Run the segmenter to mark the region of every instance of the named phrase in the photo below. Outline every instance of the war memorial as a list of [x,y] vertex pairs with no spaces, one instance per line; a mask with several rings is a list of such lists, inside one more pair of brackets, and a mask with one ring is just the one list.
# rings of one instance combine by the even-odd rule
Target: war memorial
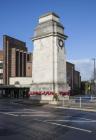
[[62,96],[68,96],[69,94],[70,87],[68,86],[66,78],[66,60],[65,45],[65,41],[67,38],[67,37],[64,33],[64,28],[62,24],[60,23],[60,19],[58,15],[54,13],[48,13],[39,17],[39,22],[37,26],[34,31],[34,35],[32,39],[34,48],[33,50],[33,54],[32,73],[32,82],[29,94],[30,94],[31,99],[36,100],[42,100],[40,101],[47,100],[53,100],[54,96],[55,97],[59,99],[62,100]]

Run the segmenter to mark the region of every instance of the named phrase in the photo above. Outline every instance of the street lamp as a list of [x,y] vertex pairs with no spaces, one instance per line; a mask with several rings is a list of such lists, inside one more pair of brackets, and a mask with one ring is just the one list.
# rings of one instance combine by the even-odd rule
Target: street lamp
[[73,86],[74,79],[74,67],[72,65],[72,91],[73,89],[74,84]]
[[93,91],[95,94],[95,89],[96,89],[95,85],[96,83],[96,68],[95,67],[96,63],[94,62],[96,62],[96,58],[92,58],[92,59],[94,63],[94,73],[93,86]]
[[95,73],[96,75],[96,70],[95,72],[96,68],[95,70],[95,63],[96,65],[95,61],[96,63],[96,58],[92,58],[92,59],[94,63],[94,82],[95,84],[96,77]]

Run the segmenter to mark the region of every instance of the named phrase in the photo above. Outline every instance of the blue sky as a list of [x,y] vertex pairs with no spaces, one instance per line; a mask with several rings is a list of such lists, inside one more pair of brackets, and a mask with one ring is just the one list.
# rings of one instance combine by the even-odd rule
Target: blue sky
[[[91,58],[96,57],[96,0],[0,0],[0,48],[2,48],[2,36],[3,34],[7,34],[11,36],[26,42],[29,51],[32,51],[32,47],[33,47],[32,43],[31,38],[33,35],[34,29],[38,23],[38,17],[47,12],[51,11],[55,12],[60,16],[62,24],[64,25],[65,29],[65,34],[69,36],[69,37],[65,44],[66,45],[67,57],[68,60],[76,60],[76,64],[79,64],[81,70],[81,61],[78,63],[81,58],[83,60],[82,61],[87,59],[91,60]],[[85,70],[88,69],[88,64],[86,68]],[[84,74],[84,70],[83,68],[83,72]]]
[[79,71],[80,71],[81,79],[83,81],[88,80],[92,80],[94,77],[94,62],[90,59],[80,59],[78,60],[72,60],[72,63],[76,64],[75,65],[75,69]]

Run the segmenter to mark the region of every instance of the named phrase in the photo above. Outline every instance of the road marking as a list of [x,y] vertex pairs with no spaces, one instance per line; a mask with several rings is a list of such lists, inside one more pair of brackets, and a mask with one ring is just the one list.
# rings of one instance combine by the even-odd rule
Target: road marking
[[66,127],[72,129],[79,130],[85,132],[92,133],[92,131],[87,129],[82,129],[80,128],[67,125],[63,125],[58,123],[51,122],[53,123],[49,123],[52,124],[59,126]]
[[81,128],[68,125],[58,124],[60,123],[49,122],[45,120],[43,121],[44,120],[35,119],[33,120],[45,123],[48,123],[54,125],[60,126],[63,127],[67,127],[68,128],[77,130],[89,133],[92,133],[92,131],[87,129],[83,129]]
[[17,116],[15,117],[20,116],[20,117],[23,116],[30,116],[28,117],[33,116],[46,116],[44,117],[48,116],[47,117],[51,115],[51,114],[48,113],[50,112],[38,111],[33,112],[35,111],[27,112],[23,111],[25,112],[0,112],[2,114],[13,116]]
[[95,120],[87,118],[81,117],[77,117],[77,118],[86,120],[93,121]]
[[48,117],[51,115],[43,114],[29,114],[25,115],[27,114],[22,115],[24,114],[18,116],[23,116],[21,117],[26,116],[26,117],[29,116],[27,117],[34,116],[38,116],[41,117],[39,116]]
[[[75,118],[86,119],[84,120],[68,120],[70,119],[66,120],[46,120],[42,121],[44,120],[35,119],[33,120],[37,121],[50,124],[59,126],[63,127],[67,127],[68,128],[77,130],[89,133],[93,132],[92,131],[87,129],[83,129],[81,128],[68,125],[57,123],[53,121],[61,122],[59,121],[71,122],[69,121],[78,122],[96,122],[96,120],[94,120],[83,118],[77,117]],[[6,115],[15,116],[15,117],[20,116],[29,116],[27,115],[32,116],[50,116],[47,114],[43,114],[40,111],[36,113],[41,113],[41,114],[22,114],[22,112],[18,112],[17,114],[13,114],[17,112],[0,112],[1,113]],[[64,116],[67,117],[71,117],[69,116]],[[34,112],[29,112],[32,113]],[[26,111],[25,113],[27,113]],[[51,121],[53,122],[50,122]]]
[[[50,114],[47,114],[51,112],[47,112],[41,111],[31,110],[29,113],[29,111],[17,112],[0,112],[0,113],[13,116],[50,116]],[[69,116],[64,116],[64,118],[70,118],[66,120],[62,119],[64,120],[57,120],[55,121],[60,121],[69,122],[67,121],[72,122],[87,122],[91,123],[92,122],[96,123],[96,120],[89,119],[82,117]],[[74,120],[74,118],[79,119],[85,119],[83,120]],[[46,120],[49,121],[54,121],[52,120]],[[73,121],[72,118],[73,117]]]
[[25,117],[23,116],[28,117],[37,116],[41,117],[42,116],[47,117],[45,116],[49,117],[51,115],[43,114],[45,115],[41,114],[42,115],[38,114],[35,115],[34,113],[33,115],[31,114],[24,115],[20,114],[16,115],[18,114],[6,113],[1,113],[6,115],[18,117],[18,116],[21,117]]
[[96,110],[94,109],[81,108],[69,107],[71,108],[67,107],[65,107],[59,106],[61,107],[57,106],[59,107],[52,107],[55,108],[59,109],[57,108],[61,109],[72,110],[79,111],[92,112],[96,112]]
[[[13,116],[27,116],[25,117],[30,116],[28,117],[33,116],[50,116],[50,114],[47,114],[51,112],[47,112],[41,111],[31,110],[29,113],[29,111],[17,112],[0,112],[0,113]],[[96,123],[96,120],[89,119],[82,117],[69,116],[64,116],[64,118],[70,118],[66,120],[67,119],[59,120],[54,120],[59,122],[61,121],[64,122],[78,122],[76,123],[80,122],[84,122],[89,123],[93,122]],[[74,120],[74,118],[78,119],[80,120]],[[52,120],[45,120],[48,121],[54,121]],[[72,118],[73,117],[73,121]],[[28,110],[29,110],[29,109],[28,108]],[[82,121],[82,119],[83,119],[83,120]]]
[[79,122],[83,123],[81,122],[86,123],[92,123],[90,122],[96,123],[96,120],[76,120],[66,119],[64,120],[47,120],[45,121],[52,122],[50,121],[59,122],[72,122],[81,123]]
[[3,112],[2,114],[8,115],[15,116],[17,117],[18,115],[17,114],[13,114],[8,112]]
[[82,119],[92,121],[96,121],[96,120],[91,119],[82,117],[78,117],[77,115],[77,117],[73,116],[64,116],[64,118],[66,118],[73,119],[71,118],[75,119],[74,118],[78,119]]
[[26,113],[27,114],[31,113],[35,113],[38,114],[36,113],[47,114],[51,112],[49,112],[37,111],[32,111],[30,112],[24,111],[20,112],[0,112],[1,113],[13,113],[22,114]]
[[26,110],[27,112],[27,110],[32,111],[38,111],[34,109],[29,109],[25,108],[22,110]]

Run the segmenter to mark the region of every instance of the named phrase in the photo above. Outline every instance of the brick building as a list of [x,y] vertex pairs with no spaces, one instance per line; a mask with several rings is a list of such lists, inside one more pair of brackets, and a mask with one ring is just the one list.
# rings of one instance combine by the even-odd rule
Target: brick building
[[74,73],[74,88],[80,88],[81,86],[81,79],[80,72],[75,70]]
[[28,53],[27,55],[27,59],[26,70],[26,77],[32,77],[32,53]]
[[[28,62],[31,62],[31,54],[29,55],[27,51],[26,43],[14,38],[10,37],[6,35],[4,35],[3,38],[3,45],[4,61],[3,70],[4,70],[3,74],[4,84],[7,85],[9,84],[9,77],[25,77],[29,75],[30,77],[31,75],[31,68],[32,62],[31,64]],[[26,72],[27,70],[27,74]]]
[[66,62],[66,67],[67,71],[66,69],[67,73],[67,81],[69,85],[71,88],[72,90],[74,87],[74,75],[75,65],[69,62]]
[[72,94],[76,93],[77,91],[78,93],[81,87],[81,79],[80,72],[79,72],[75,70],[75,65],[69,62],[66,62],[66,67],[67,71],[66,69],[67,73],[67,81],[69,85],[71,88]]
[[0,85],[3,84],[3,52],[4,51],[0,50]]

